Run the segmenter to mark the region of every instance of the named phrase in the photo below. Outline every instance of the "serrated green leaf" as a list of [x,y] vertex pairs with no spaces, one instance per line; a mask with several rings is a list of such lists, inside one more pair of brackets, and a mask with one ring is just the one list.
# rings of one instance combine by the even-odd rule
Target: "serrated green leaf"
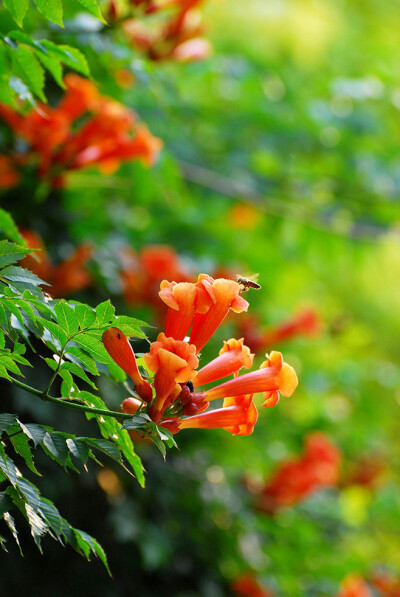
[[42,426],[34,423],[27,423],[25,424],[18,420],[18,422],[22,430],[25,434],[30,439],[34,442],[35,447],[42,441],[48,430]]
[[95,375],[99,375],[95,361],[83,350],[77,346],[68,346],[67,351],[64,356],[67,358],[75,358],[79,360],[82,364],[91,374]]
[[44,358],[44,360],[49,367],[54,371],[57,369],[58,365],[58,363],[53,359],[48,358]]
[[38,316],[37,321],[45,328],[50,332],[52,336],[58,340],[61,346],[65,346],[68,340],[68,336],[61,328],[58,324],[52,322]]
[[68,450],[66,445],[66,441],[64,437],[56,432],[52,433],[46,433],[42,440],[41,445],[46,448],[49,454],[60,464],[65,466],[68,454]]
[[135,415],[131,418],[127,419],[123,422],[122,428],[127,430],[132,429],[138,429],[142,428],[151,420],[149,416],[145,414],[137,414],[139,415]]
[[14,75],[9,78],[9,87],[16,93],[18,97],[22,102],[27,101],[31,105],[35,105],[35,101],[31,92],[29,88],[20,77]]
[[10,427],[14,424],[18,417],[14,414],[8,413],[0,413],[0,435]]
[[[66,385],[66,396],[69,396],[71,390],[74,386],[74,382],[73,378],[71,374],[68,370],[63,370],[59,371],[60,378],[62,378]],[[64,397],[64,392],[62,388],[62,394]]]
[[105,349],[100,339],[88,333],[84,333],[79,335],[75,337],[75,341],[96,360],[101,363],[106,364],[113,361]]
[[92,553],[99,558],[106,568],[111,577],[111,575],[106,556],[104,551],[100,544],[92,537],[85,532],[74,528],[74,532],[77,538],[78,545],[86,556],[88,560],[91,552]]
[[80,438],[80,440],[89,445],[103,452],[116,461],[120,464],[122,464],[122,459],[121,454],[119,450],[114,443],[110,442],[106,440],[93,438]]
[[47,19],[60,26],[63,27],[63,20],[62,22],[63,10],[61,0],[33,0],[39,10]]
[[62,530],[63,526],[62,521],[64,520],[57,509],[51,501],[45,498],[41,497],[38,511],[41,517],[44,519],[48,526],[53,532],[56,538],[62,543]]
[[33,537],[35,542],[39,548],[40,551],[42,552],[40,544],[40,539],[48,530],[47,524],[43,520],[35,510],[31,506],[29,503],[25,503],[25,508],[28,521],[31,529],[31,533]]
[[25,501],[36,511],[39,505],[39,501],[40,497],[38,489],[31,483],[23,477],[19,476],[16,483],[16,487],[19,491]]
[[3,473],[10,482],[15,487],[17,483],[18,472],[16,467],[12,460],[6,455],[3,448],[0,443],[0,468]]
[[3,298],[0,298],[0,304],[2,304],[6,311],[10,311],[16,318],[21,324],[24,329],[25,326],[24,321],[19,309],[18,308],[12,300]]
[[30,470],[39,476],[41,475],[34,465],[33,456],[29,444],[27,436],[26,436],[21,429],[21,432],[12,436],[10,439],[13,445],[15,450],[25,461]]
[[22,79],[31,91],[44,102],[47,101],[43,92],[45,80],[44,72],[42,67],[37,59],[34,50],[23,44],[18,44],[17,49],[9,49],[10,56],[13,64],[17,72]]
[[93,15],[98,19],[104,23],[107,23],[101,13],[100,9],[96,0],[78,0],[82,6],[83,6]]
[[63,70],[62,66],[60,62],[57,58],[49,56],[41,52],[37,52],[37,58],[42,64],[51,74],[55,80],[61,88],[65,89],[66,87],[63,80]]
[[80,440],[79,438],[74,439],[68,438],[66,441],[68,448],[73,456],[80,460],[85,464],[89,456],[89,449],[85,442]]
[[74,309],[68,305],[65,301],[60,301],[54,305],[54,309],[56,316],[57,322],[60,326],[66,333],[69,337],[79,330],[79,322]]
[[36,323],[36,316],[34,311],[30,304],[26,301],[26,300],[22,299],[21,300],[17,300],[16,303],[25,313],[28,318],[34,322],[32,323]]
[[49,285],[49,284],[40,279],[33,273],[25,269],[18,266],[8,266],[0,271],[0,277],[4,278],[13,282],[17,282],[28,283],[34,286]]
[[[13,220],[12,216],[4,209],[0,208],[0,229],[8,238],[22,246],[26,245],[24,238],[20,234],[18,229]],[[6,51],[5,47],[0,44],[1,55],[6,55]],[[3,61],[0,61],[0,66],[5,66]]]
[[14,263],[20,260],[27,254],[31,252],[30,250],[25,247],[20,246],[10,242],[7,240],[2,240],[0,243],[0,267],[3,267],[12,263]]
[[6,512],[3,516],[4,519],[6,523],[10,529],[13,536],[18,546],[21,555],[24,555],[23,554],[19,541],[18,534],[13,517],[11,516],[9,512]]
[[41,45],[46,48],[51,56],[60,60],[65,65],[72,69],[77,71],[86,76],[90,75],[89,68],[85,57],[78,49],[65,45],[57,45],[47,40],[42,40]]
[[0,377],[2,377],[8,379],[10,381],[11,381],[7,370],[4,366],[0,364]]
[[75,363],[64,362],[61,367],[61,370],[65,370],[69,371],[80,378],[93,387],[93,389],[97,390],[97,388],[93,382],[89,378],[85,372]]
[[75,312],[78,319],[79,325],[82,330],[88,327],[95,322],[96,318],[96,313],[92,308],[87,305],[80,303],[75,303]]
[[18,26],[22,27],[24,17],[28,8],[28,0],[3,0],[4,6],[8,9]]
[[0,365],[4,367],[9,371],[10,371],[15,374],[23,377],[23,376],[19,368],[13,359],[9,356],[1,355],[0,353]]
[[101,326],[104,325],[114,318],[115,313],[115,309],[109,300],[99,304],[96,308],[96,321],[100,327]]

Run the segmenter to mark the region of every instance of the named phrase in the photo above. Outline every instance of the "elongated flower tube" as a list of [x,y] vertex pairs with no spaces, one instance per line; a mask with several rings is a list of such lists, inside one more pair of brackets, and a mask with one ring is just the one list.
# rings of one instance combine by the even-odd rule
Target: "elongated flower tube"
[[117,327],[111,327],[103,333],[102,340],[105,348],[113,360],[123,369],[125,373],[131,377],[134,383],[137,394],[146,402],[150,402],[153,397],[152,389],[149,383],[142,378],[138,369],[135,356],[132,347],[124,334]]
[[249,369],[253,365],[254,354],[250,353],[250,349],[243,344],[244,338],[238,340],[232,338],[224,342],[223,347],[220,351],[218,357],[199,370],[194,383],[195,387],[206,384],[219,379],[235,374],[243,367]]
[[[190,337],[190,343],[195,344],[198,352],[200,351],[223,321],[231,308],[236,313],[248,310],[249,303],[240,296],[240,286],[236,281],[223,278],[218,278],[212,282],[212,290],[215,298],[213,303],[205,314],[197,313],[194,320]],[[206,276],[208,280],[213,280],[208,276]],[[200,274],[199,280],[203,277]]]
[[275,406],[279,399],[279,391],[284,396],[291,396],[296,388],[298,384],[297,376],[295,371],[291,366],[284,362],[281,353],[273,351],[267,360],[263,362],[260,369],[237,377],[211,389],[210,391],[206,392],[207,401],[250,393],[263,392],[265,400],[262,406]]
[[185,342],[166,337],[164,333],[160,333],[156,341],[151,344],[150,352],[142,356],[151,371],[155,373],[154,383],[154,387],[156,391],[156,397],[150,411],[150,415],[154,422],[158,423],[161,419],[163,410],[171,393],[173,393],[178,383],[185,383],[189,381],[193,381],[196,375],[195,369],[198,364],[198,360],[196,356],[196,347]]
[[189,330],[194,318],[195,313],[206,313],[215,299],[211,284],[208,280],[200,280],[196,283],[184,282],[178,283],[165,280],[161,281],[159,296],[169,307],[167,314],[165,328],[165,335],[179,340],[183,340]]
[[241,396],[224,403],[224,407],[217,409],[205,412],[179,420],[174,419],[162,421],[161,425],[174,433],[182,429],[194,428],[201,429],[211,429],[222,428],[230,432],[235,435],[247,435],[252,433],[257,417],[257,411],[252,400],[252,394],[244,396]]

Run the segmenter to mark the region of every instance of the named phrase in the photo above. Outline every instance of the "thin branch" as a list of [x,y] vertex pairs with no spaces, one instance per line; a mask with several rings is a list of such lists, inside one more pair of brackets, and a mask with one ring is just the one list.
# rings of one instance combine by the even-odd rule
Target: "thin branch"
[[10,376],[9,379],[13,384],[30,393],[35,395],[45,402],[49,402],[63,407],[81,411],[82,412],[116,418],[117,419],[124,420],[132,418],[134,415],[98,408],[86,406],[85,405],[50,396]]

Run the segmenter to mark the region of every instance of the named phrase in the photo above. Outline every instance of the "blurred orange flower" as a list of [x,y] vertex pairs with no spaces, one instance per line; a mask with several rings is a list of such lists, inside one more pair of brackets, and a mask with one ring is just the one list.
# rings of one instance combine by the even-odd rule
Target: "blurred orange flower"
[[0,154],[0,189],[5,189],[10,188],[14,186],[18,183],[19,179],[19,173],[15,168],[13,162],[9,157]]
[[321,432],[314,432],[306,436],[303,456],[282,462],[270,479],[262,487],[251,487],[251,483],[247,486],[257,497],[257,507],[267,513],[272,513],[281,507],[290,506],[299,502],[320,488],[336,485],[338,480],[341,455],[338,449],[333,443],[328,436]]
[[362,577],[356,574],[351,574],[346,577],[341,583],[340,590],[336,597],[372,597],[371,591],[369,589],[367,584]]
[[[69,74],[65,77],[66,93],[55,108],[40,103],[23,116],[6,106],[0,104],[0,115],[14,131],[30,145],[29,155],[38,161],[40,177],[47,179],[55,187],[63,183],[63,173],[95,164],[104,172],[109,173],[115,171],[124,160],[140,159],[147,167],[153,164],[162,146],[161,141],[152,135],[144,125],[138,123],[135,113],[115,101],[100,95],[92,82],[73,74]],[[76,130],[71,129],[77,120],[84,116],[84,121],[78,123]]]
[[249,573],[244,573],[237,577],[231,586],[232,591],[240,597],[273,597],[273,593],[269,590],[263,587],[256,578],[254,574],[247,572]]

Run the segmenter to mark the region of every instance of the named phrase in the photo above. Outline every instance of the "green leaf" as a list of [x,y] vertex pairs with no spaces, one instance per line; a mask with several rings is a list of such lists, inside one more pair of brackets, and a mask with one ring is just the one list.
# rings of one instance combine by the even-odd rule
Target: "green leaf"
[[8,370],[17,375],[22,376],[24,377],[21,372],[19,368],[13,359],[9,356],[1,355],[0,353],[0,364]]
[[7,240],[2,240],[0,243],[0,267],[3,267],[12,263],[14,263],[20,260],[27,254],[31,252],[30,250],[25,247],[20,246],[10,242]]
[[98,4],[95,0],[78,0],[80,3],[82,5],[92,14],[98,19],[104,23],[106,23],[106,22],[101,13]]
[[30,284],[35,286],[44,285],[49,285],[49,284],[41,280],[34,274],[28,270],[17,266],[9,266],[0,271],[0,276],[13,282],[21,282]]
[[17,94],[19,99],[23,102],[23,101],[27,101],[31,105],[35,105],[35,101],[29,87],[20,79],[22,78],[12,75],[9,80],[9,87]]
[[[67,391],[66,390],[66,395],[69,396],[72,388],[74,387],[74,382],[73,378],[71,374],[68,370],[62,370],[58,372],[60,376],[63,380],[65,382]],[[62,389],[62,394],[64,397],[64,392]]]
[[145,414],[137,414],[139,415],[135,415],[131,418],[127,419],[123,422],[122,428],[127,430],[134,429],[139,429],[145,427],[146,424],[151,420],[149,416]]
[[10,427],[16,421],[17,417],[15,414],[7,413],[0,413],[0,435]]
[[65,370],[69,371],[75,375],[79,377],[87,383],[95,390],[97,390],[97,388],[90,378],[87,375],[84,370],[79,367],[80,366],[75,363],[64,362],[61,367],[61,371]]
[[47,524],[43,520],[38,514],[31,506],[29,503],[25,503],[25,507],[27,518],[31,528],[31,533],[33,537],[35,542],[39,548],[42,553],[40,545],[40,539],[48,530]]
[[35,447],[41,442],[48,431],[45,427],[34,423],[27,423],[25,424],[18,420],[18,422],[22,430],[25,434],[30,439],[34,442]]
[[41,323],[43,327],[49,331],[53,337],[57,339],[62,347],[68,342],[68,337],[66,333],[62,330],[60,326],[54,323],[38,316],[37,321]]
[[39,476],[41,475],[34,465],[33,456],[29,444],[27,436],[21,431],[21,432],[12,436],[10,439],[13,445],[16,452],[22,456],[30,470]]
[[74,528],[75,537],[76,535],[78,545],[86,556],[88,560],[89,558],[90,552],[97,556],[104,565],[111,577],[111,573],[110,571],[105,553],[103,549],[99,543],[92,537],[85,532]]
[[12,460],[7,456],[3,448],[0,443],[0,468],[3,473],[10,482],[15,487],[17,483],[18,472],[16,467]]
[[6,523],[10,529],[15,540],[17,544],[21,555],[23,555],[23,554],[19,541],[18,534],[13,517],[11,516],[9,512],[6,512],[3,516],[4,519]]
[[5,492],[0,492],[0,518],[2,518],[4,513],[6,512],[13,507],[13,506],[12,502],[8,496]]
[[9,49],[10,56],[17,72],[30,90],[44,102],[46,101],[43,91],[45,80],[44,72],[42,67],[37,59],[34,50],[23,44],[18,44],[17,49]]
[[41,40],[41,45],[48,50],[50,56],[56,58],[65,65],[72,69],[77,71],[86,76],[90,76],[90,71],[85,57],[78,49],[65,45],[57,45],[47,40]]
[[11,300],[3,298],[0,298],[0,303],[4,308],[12,313],[21,324],[23,326],[21,327],[25,327],[24,321],[20,311],[14,302]]
[[63,526],[62,521],[64,520],[57,509],[51,501],[45,498],[41,497],[38,511],[41,517],[44,519],[48,526],[53,532],[56,538],[62,543],[62,532]]
[[62,434],[58,434],[56,431],[52,433],[46,433],[41,443],[42,446],[46,448],[48,453],[61,465],[65,466],[68,454],[68,450],[67,448],[65,439]]
[[114,443],[102,439],[90,438],[80,438],[80,440],[85,442],[86,444],[91,446],[103,452],[116,461],[120,464],[122,464],[122,458],[119,450]]
[[57,322],[64,331],[65,331],[69,337],[79,330],[79,321],[74,309],[68,305],[65,301],[61,301],[54,305],[54,310],[56,314]]
[[39,505],[40,496],[37,488],[31,483],[24,478],[19,476],[17,480],[16,487],[22,495],[22,498],[36,511]]
[[9,11],[13,17],[18,26],[22,27],[24,17],[28,8],[28,0],[3,0],[5,6]]
[[95,361],[83,350],[77,346],[68,346],[67,351],[64,356],[67,358],[77,358],[90,373],[94,375],[99,375]]
[[[13,220],[11,216],[8,212],[1,208],[0,209],[0,229],[8,238],[17,243],[21,245],[26,245],[24,238],[20,234],[18,229]],[[5,51],[5,47],[0,45],[0,49]],[[1,66],[1,60],[0,63]]]
[[115,312],[115,308],[111,305],[110,299],[99,304],[96,308],[96,320],[99,326],[105,325],[114,318]]
[[85,442],[78,438],[74,439],[68,438],[66,441],[67,446],[73,456],[80,460],[85,464],[89,456],[89,449]]
[[33,0],[39,10],[47,19],[60,26],[63,27],[63,20],[62,22],[63,10],[61,0]]
[[51,74],[55,80],[61,88],[65,89],[66,87],[63,80],[63,70],[62,66],[57,58],[49,56],[41,52],[37,52],[36,56],[42,64]]
[[88,327],[95,322],[96,318],[96,313],[92,308],[87,305],[80,303],[75,303],[75,312],[78,319],[79,325],[82,330]]
[[88,333],[86,333],[75,337],[75,341],[96,360],[101,363],[106,364],[113,361],[105,349],[100,339]]

